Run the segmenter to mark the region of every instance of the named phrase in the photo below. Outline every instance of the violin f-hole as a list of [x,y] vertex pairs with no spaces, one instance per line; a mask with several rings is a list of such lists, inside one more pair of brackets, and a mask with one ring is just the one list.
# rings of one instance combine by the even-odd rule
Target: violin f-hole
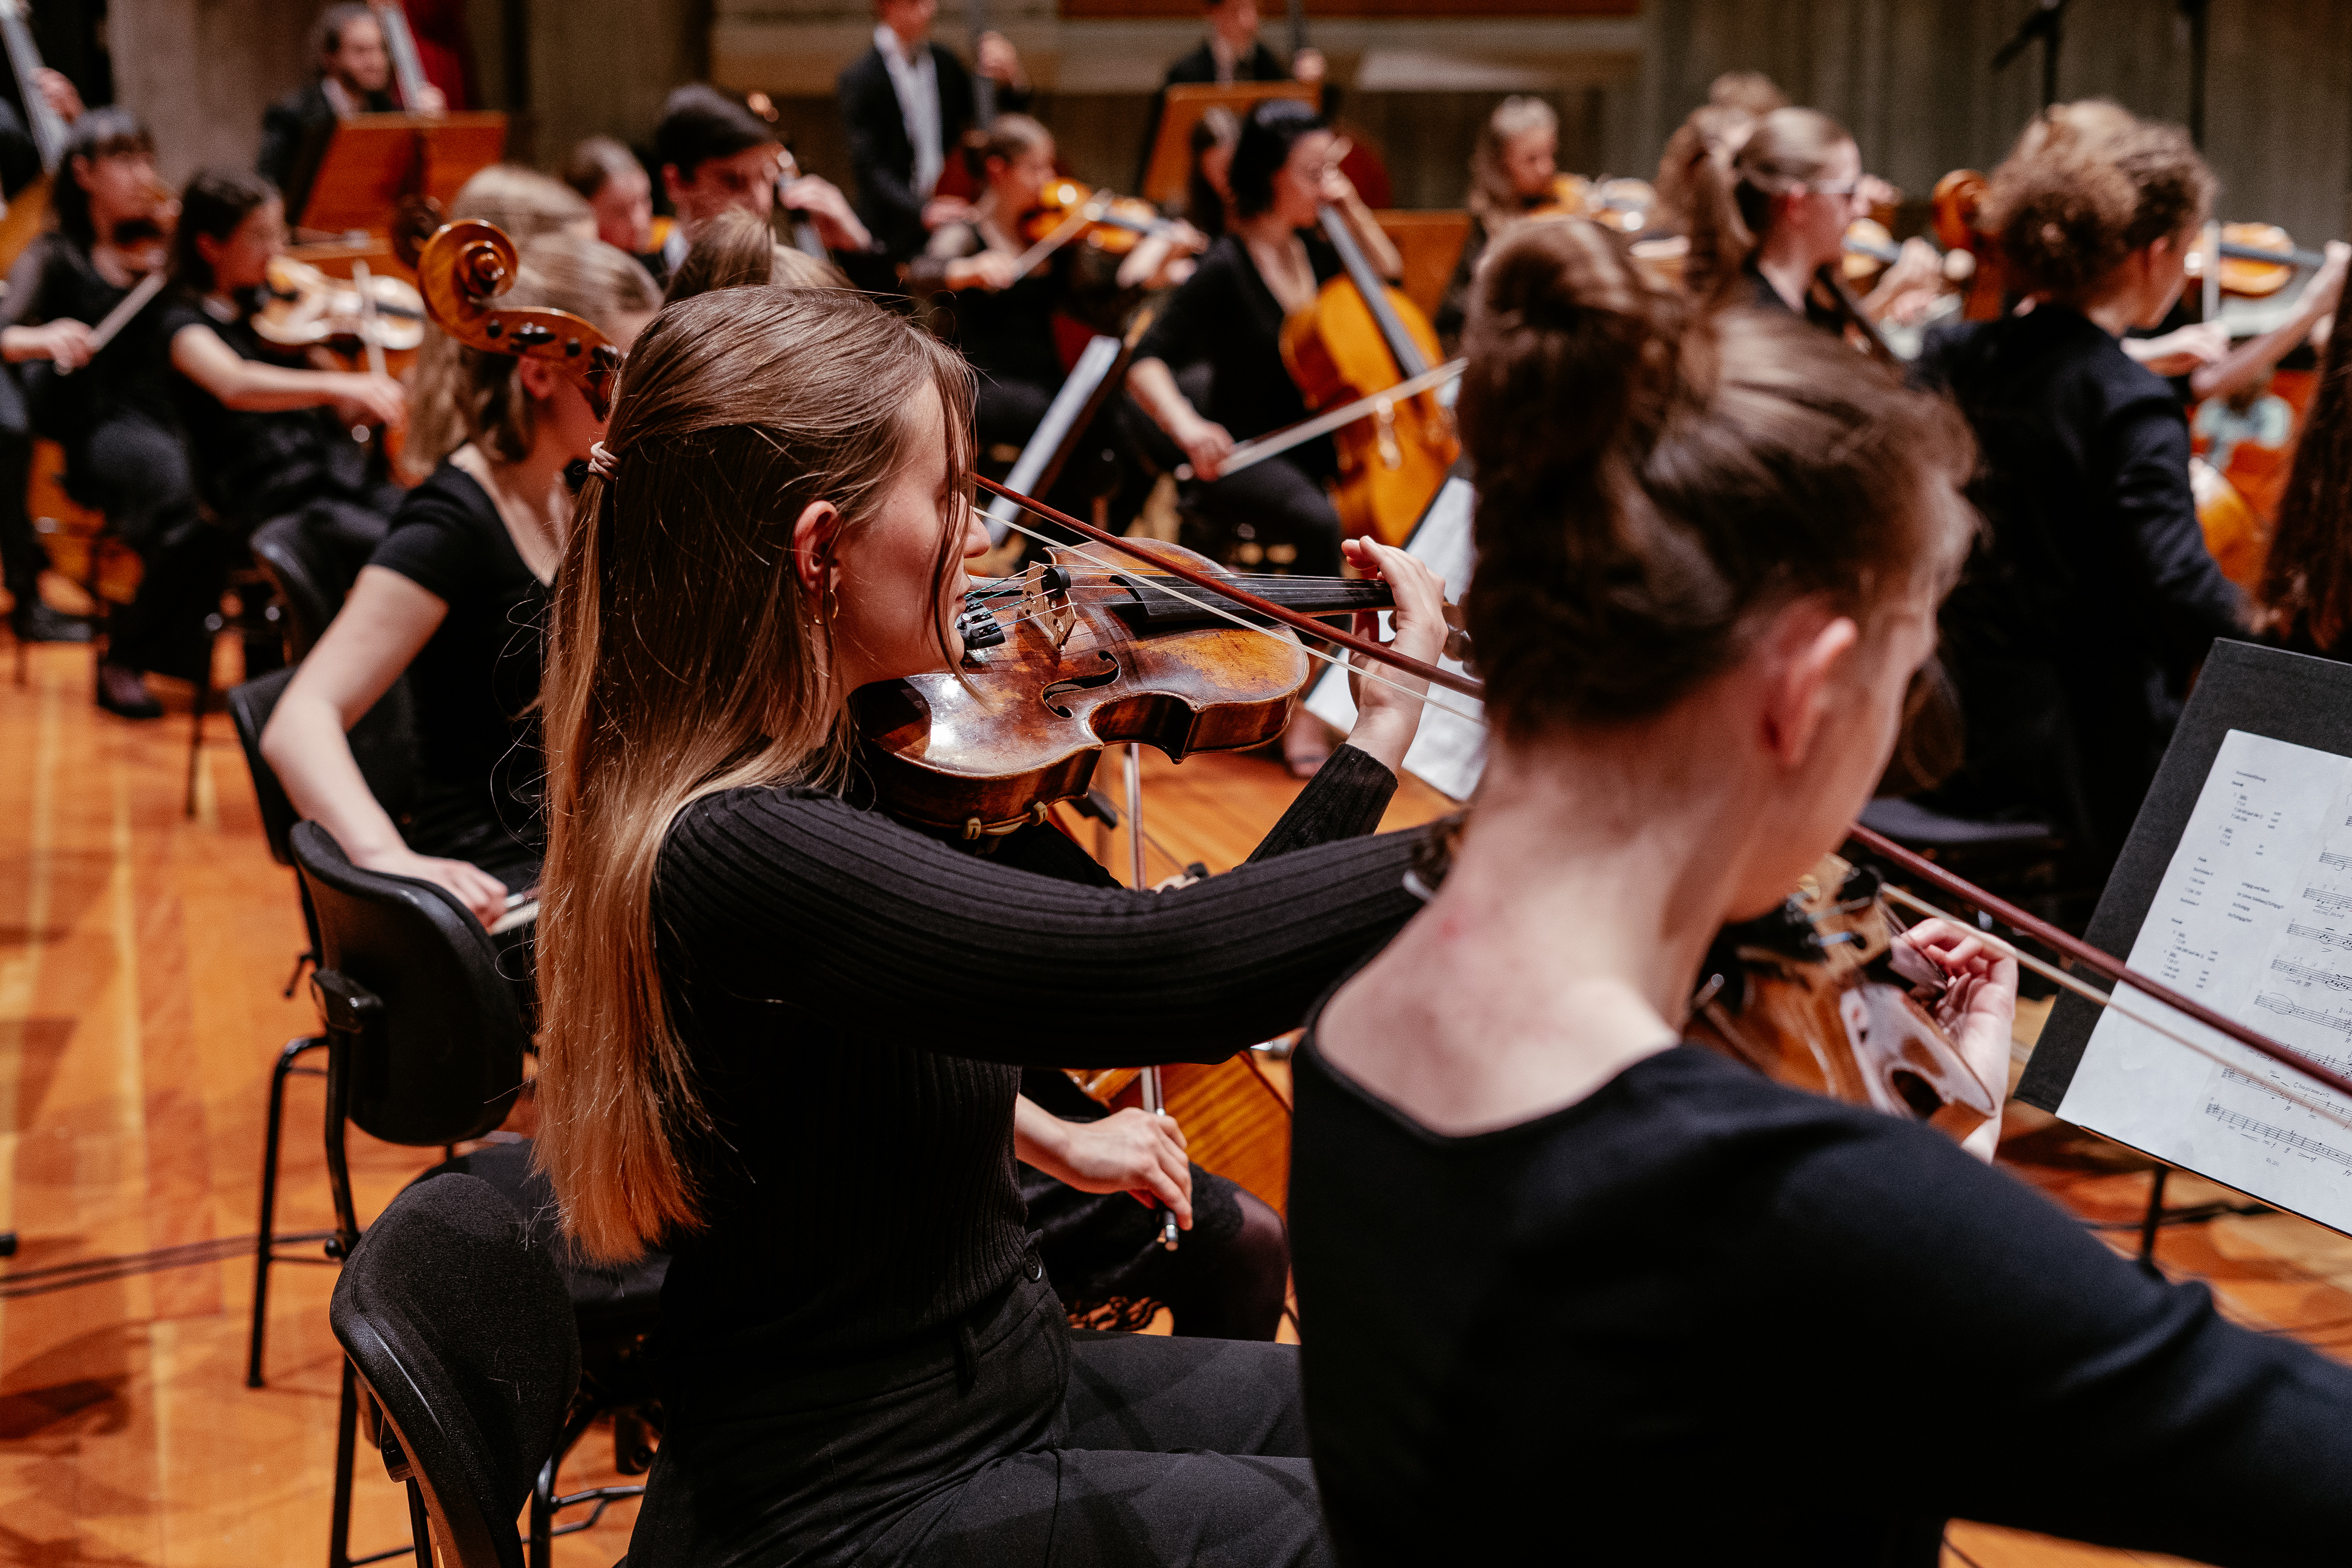
[[1073,716],[1070,710],[1055,700],[1082,690],[1098,689],[1118,681],[1120,673],[1114,655],[1108,652],[1097,650],[1096,656],[1108,667],[1095,674],[1072,677],[1052,683],[1040,691],[1040,700],[1057,716],[1067,718]]

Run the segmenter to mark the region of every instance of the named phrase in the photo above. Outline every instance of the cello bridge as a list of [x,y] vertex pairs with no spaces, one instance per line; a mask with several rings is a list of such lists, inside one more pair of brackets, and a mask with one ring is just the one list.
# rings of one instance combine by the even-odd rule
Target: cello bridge
[[1391,472],[1402,466],[1402,454],[1395,434],[1394,404],[1384,399],[1376,403],[1373,411],[1378,450],[1381,462]]

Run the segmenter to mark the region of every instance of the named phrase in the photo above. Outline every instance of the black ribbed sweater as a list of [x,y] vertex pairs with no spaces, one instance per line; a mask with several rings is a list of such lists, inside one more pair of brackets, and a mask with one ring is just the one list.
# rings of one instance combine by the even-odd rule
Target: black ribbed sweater
[[[705,1231],[676,1240],[662,1305],[668,1354],[710,1353],[713,1372],[743,1350],[795,1360],[881,1350],[940,1330],[1010,1280],[1026,1247],[1010,1131],[1022,1066],[1212,1061],[1297,1025],[1318,995],[1419,907],[1401,884],[1416,835],[1367,839],[1394,789],[1394,776],[1363,752],[1341,747],[1244,867],[1168,894],[1085,885],[973,855],[826,793],[783,788],[740,789],[703,799],[681,813],[663,846],[654,896],[657,950],[673,1019],[717,1127],[690,1162],[704,1178]],[[1005,858],[1050,866],[1055,844],[1007,842]]]

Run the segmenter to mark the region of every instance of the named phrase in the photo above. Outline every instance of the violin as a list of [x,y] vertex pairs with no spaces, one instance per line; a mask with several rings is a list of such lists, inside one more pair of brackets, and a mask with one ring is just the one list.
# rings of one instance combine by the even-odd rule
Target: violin
[[423,245],[416,260],[418,290],[425,311],[434,323],[464,346],[485,352],[534,359],[554,365],[579,387],[598,420],[607,418],[622,363],[622,353],[593,323],[572,312],[550,307],[498,307],[494,298],[511,286],[519,269],[519,254],[510,237],[495,225],[477,219],[445,224]]
[[[852,694],[851,709],[881,801],[896,816],[977,841],[1044,821],[1053,803],[1086,795],[1105,746],[1149,743],[1178,761],[1193,752],[1249,749],[1279,737],[1313,666],[1296,630],[1263,624],[1285,617],[1318,636],[1372,647],[1307,618],[1394,605],[1388,583],[1370,579],[1239,576],[1176,544],[1128,541],[1131,561],[1107,560],[1081,548],[1056,547],[1022,573],[972,589],[957,623],[967,651],[960,669],[873,684]],[[1468,649],[1457,631],[1448,648],[1459,659]]]
[[1932,193],[1932,228],[1935,240],[1949,256],[1963,252],[1971,259],[1964,266],[1947,260],[1947,277],[1954,279],[1964,294],[1963,318],[1971,320],[1995,319],[2006,310],[2008,287],[2005,261],[1997,236],[1987,234],[1979,226],[1979,215],[1990,185],[1986,175],[1976,170],[1959,168],[1939,178]]
[[1319,211],[1321,228],[1342,259],[1345,273],[1323,285],[1313,303],[1291,314],[1283,325],[1280,345],[1283,359],[1310,411],[1371,399],[1372,418],[1354,420],[1333,432],[1341,477],[1334,501],[1344,529],[1396,545],[1405,539],[1460,455],[1450,412],[1440,403],[1433,387],[1383,402],[1403,383],[1428,375],[1443,358],[1434,329],[1412,299],[1377,276],[1341,214],[1327,204]]
[[348,340],[381,353],[414,350],[422,343],[425,323],[424,299],[415,286],[393,275],[367,273],[361,263],[351,278],[334,278],[310,262],[281,254],[268,263],[263,305],[251,322],[257,334],[271,343],[299,348]]
[[2282,290],[2300,269],[2315,269],[2326,262],[2323,255],[2296,247],[2287,230],[2274,224],[2240,222],[2218,225],[2218,245],[2211,233],[2189,254],[2188,269],[2189,277],[2201,278],[2206,271],[2208,248],[2219,250],[2219,292],[2251,298],[2267,298]]
[[1056,177],[1042,187],[1037,203],[1023,219],[1020,232],[1037,246],[1052,241],[1054,249],[1082,234],[1088,247],[1110,256],[1127,256],[1147,238],[1165,238],[1178,247],[1195,254],[1206,248],[1206,239],[1188,225],[1165,217],[1142,199],[1092,189],[1075,180]]

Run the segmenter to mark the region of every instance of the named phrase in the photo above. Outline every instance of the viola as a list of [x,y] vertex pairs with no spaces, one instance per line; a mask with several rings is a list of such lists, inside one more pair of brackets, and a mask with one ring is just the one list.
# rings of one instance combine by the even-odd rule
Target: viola
[[2218,225],[2218,244],[2212,232],[2190,253],[2188,269],[2191,277],[2202,277],[2206,268],[2208,248],[2218,249],[2220,256],[2218,274],[2220,293],[2248,298],[2268,298],[2284,287],[2300,269],[2315,269],[2325,263],[2323,255],[2296,247],[2289,233],[2278,225],[2241,222]]
[[256,334],[277,345],[297,347],[348,342],[383,353],[415,350],[422,342],[425,322],[424,300],[415,286],[393,275],[366,273],[361,266],[350,278],[334,278],[314,265],[282,254],[268,263],[265,301],[252,320]]
[[[1313,665],[1295,630],[1265,627],[1267,608],[1286,612],[1318,635],[1356,642],[1305,618],[1393,606],[1390,587],[1378,580],[1235,576],[1204,557],[1172,544],[1129,541],[1135,560],[1106,559],[1082,548],[1055,548],[1019,576],[975,587],[957,624],[968,651],[959,669],[869,685],[852,695],[851,707],[883,805],[900,818],[979,840],[1043,821],[1053,803],[1086,794],[1106,745],[1150,744],[1177,760],[1195,752],[1247,749],[1276,738],[1287,723]],[[1467,649],[1458,635],[1449,644],[1457,658]]]
[[1372,399],[1373,418],[1354,421],[1333,432],[1341,476],[1334,502],[1346,531],[1401,544],[1442,485],[1460,454],[1451,415],[1432,389],[1385,402],[1380,396],[1429,373],[1443,359],[1435,331],[1416,304],[1376,274],[1343,217],[1328,204],[1320,209],[1320,227],[1341,257],[1345,272],[1324,285],[1312,304],[1291,314],[1281,329],[1281,355],[1310,411]]
[[598,419],[607,418],[622,362],[622,352],[592,323],[572,312],[550,307],[499,307],[495,297],[510,287],[519,269],[519,255],[511,239],[495,225],[477,219],[443,225],[421,247],[416,261],[418,290],[429,319],[461,344],[482,351],[539,360],[555,366],[578,386]]
[[1166,217],[1143,200],[1098,191],[1069,178],[1055,178],[1042,188],[1036,204],[1022,220],[1021,232],[1034,246],[1054,241],[1054,247],[1082,235],[1088,247],[1108,255],[1127,256],[1147,238],[1162,238],[1193,254],[1206,248],[1206,239],[1189,225]]

